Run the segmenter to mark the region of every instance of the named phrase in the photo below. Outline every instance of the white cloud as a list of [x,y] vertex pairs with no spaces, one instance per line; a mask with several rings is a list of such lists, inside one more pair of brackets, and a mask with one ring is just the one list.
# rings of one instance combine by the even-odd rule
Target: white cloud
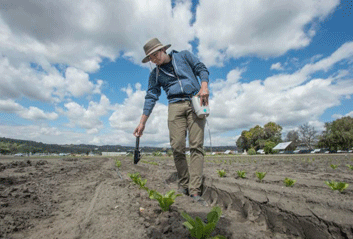
[[353,117],[353,111],[350,111],[350,112],[344,115],[340,114],[333,114],[332,116],[333,120],[335,120],[339,119],[343,117],[347,117],[348,116]]
[[0,56],[0,99],[15,99],[24,96],[31,99],[45,101],[51,101],[51,94],[53,89],[49,88],[42,79],[43,76],[42,73],[35,70],[30,67],[28,63],[23,63],[16,67],[12,65],[6,57]]
[[[121,130],[127,134],[122,134],[126,142],[130,142],[134,140],[133,132],[138,125],[141,118],[144,103],[145,91],[141,90],[141,86],[139,83],[135,85],[135,91],[130,85],[126,88],[122,90],[126,92],[127,97],[122,104],[118,105],[116,110],[109,119],[112,128],[119,131],[121,136]],[[169,141],[169,133],[167,123],[168,111],[167,106],[157,102],[147,122],[142,138],[145,142],[148,142],[148,145],[157,145],[164,144]]]
[[220,79],[210,85],[212,95],[210,102],[211,115],[209,119],[213,131],[216,135],[224,132],[239,129],[248,129],[258,124],[263,125],[269,121],[273,121],[285,127],[291,127],[300,125],[304,123],[311,122],[317,127],[321,129],[324,124],[318,121],[319,117],[329,108],[340,105],[341,97],[350,97],[353,93],[353,78],[346,78],[347,74],[341,74],[336,72],[334,77],[320,78],[316,78],[312,79],[312,74],[333,68],[335,64],[352,59],[353,55],[353,43],[346,43],[331,55],[315,63],[308,64],[292,74],[280,74],[274,75],[262,80],[258,80],[247,83],[242,81],[242,73],[246,70],[242,69],[235,69],[229,72],[225,80]]
[[66,79],[66,83],[68,87],[68,91],[75,97],[79,97],[89,93],[93,90],[93,85],[89,80],[89,75],[81,70],[72,67],[68,67],[66,70],[65,75]]
[[58,114],[54,112],[48,113],[46,113],[42,110],[36,107],[30,106],[28,110],[26,110],[18,112],[19,116],[25,119],[32,120],[55,120],[58,118]]
[[110,103],[109,99],[105,95],[101,95],[101,98],[99,103],[92,101],[89,102],[87,109],[83,106],[82,106],[75,102],[71,102],[64,104],[66,111],[62,110],[58,110],[64,115],[67,116],[70,121],[68,125],[70,127],[75,127],[77,126],[86,129],[88,134],[95,134],[99,132],[103,127],[103,122],[99,119],[103,116],[107,115],[108,113],[113,107]]
[[11,113],[13,113],[24,110],[23,109],[23,107],[14,101],[12,100],[0,100],[0,112]]
[[33,67],[28,63],[22,63],[16,67],[17,66],[11,64],[8,58],[0,56],[0,99],[18,99],[23,97],[42,102],[61,102],[66,97],[72,97],[70,96],[79,97],[89,94],[100,94],[100,89],[103,84],[103,80],[98,80],[96,84],[92,83],[89,79],[89,75],[81,70],[71,67],[67,67],[65,71],[65,77],[63,77],[56,67],[48,67],[46,72],[37,69]]
[[270,68],[272,70],[280,70],[278,71],[284,70],[284,69],[281,64],[282,63],[279,62],[272,64]]
[[0,112],[10,113],[14,113],[21,117],[22,118],[35,121],[38,120],[55,120],[58,118],[58,114],[54,112],[48,113],[46,113],[42,110],[36,107],[30,106],[28,110],[22,106],[14,101],[10,99],[6,100],[0,100]]
[[199,40],[198,52],[201,59],[208,65],[223,65],[224,61],[230,58],[238,58],[244,56],[254,55],[262,57],[268,57],[279,56],[290,50],[302,48],[308,46],[312,38],[316,32],[316,22],[324,20],[339,4],[340,0],[329,0],[325,1],[319,0],[297,1],[286,0],[280,1],[263,1],[259,0],[239,1],[228,1],[226,5],[223,1],[202,0],[197,8],[196,19],[194,26],[196,34]]
[[120,56],[121,52],[136,63],[140,63],[144,55],[142,47],[151,37],[158,37],[164,44],[172,42],[175,49],[192,49],[189,43],[194,37],[194,32],[190,25],[190,21],[192,17],[190,0],[176,1],[173,9],[170,1],[158,0],[147,1],[143,0],[117,1],[78,0],[74,2],[65,0],[53,2],[49,0],[45,0],[38,2],[3,0],[0,12],[0,27],[1,31],[0,44],[0,51],[14,62],[19,59],[28,62],[34,62],[41,65],[45,69],[52,64],[61,64],[68,65],[87,72],[94,72],[99,69],[102,58],[108,58],[112,60]]
[[0,125],[0,132],[2,133],[2,137],[6,137],[10,138],[28,140],[47,143],[52,144],[75,144],[86,143],[90,136],[82,133],[78,133],[62,130],[58,128],[49,126],[44,124],[38,125],[28,125],[24,126],[12,125]]

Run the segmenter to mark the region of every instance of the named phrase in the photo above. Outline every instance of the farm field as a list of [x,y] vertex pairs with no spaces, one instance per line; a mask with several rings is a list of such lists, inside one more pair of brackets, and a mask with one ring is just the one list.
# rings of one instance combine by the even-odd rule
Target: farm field
[[[17,158],[0,156],[0,238],[120,238],[191,238],[187,228],[182,225],[185,220],[180,214],[183,210],[193,217],[199,216],[204,221],[208,213],[216,204],[222,208],[222,215],[212,236],[221,235],[231,239],[248,238],[353,238],[353,171],[346,165],[353,165],[353,154],[309,154],[305,155],[266,155],[256,156],[234,155],[205,157],[203,196],[210,206],[204,207],[194,202],[187,196],[178,196],[168,212],[162,212],[157,201],[149,199],[147,192],[133,183],[128,174],[139,172],[142,178],[147,180],[146,186],[163,194],[173,189],[177,190],[177,174],[172,157],[143,157],[137,166],[132,164],[132,157],[61,157],[45,158],[21,157]],[[331,189],[324,181],[348,182],[348,187],[341,192]],[[256,177],[255,172],[267,172],[262,182]],[[296,180],[292,186],[284,186],[284,178]],[[226,177],[219,177],[218,170],[224,170]],[[117,159],[122,163],[118,171],[115,165]],[[239,177],[237,171],[245,171],[244,178]]]

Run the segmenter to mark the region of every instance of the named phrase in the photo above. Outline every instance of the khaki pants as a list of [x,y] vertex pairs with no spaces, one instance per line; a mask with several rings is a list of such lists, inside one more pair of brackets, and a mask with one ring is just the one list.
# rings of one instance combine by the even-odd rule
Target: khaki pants
[[[204,155],[203,147],[204,137],[204,129],[206,120],[198,118],[193,111],[191,101],[182,101],[180,102],[168,104],[168,125],[170,137],[170,142],[178,175],[178,181],[179,187],[185,188],[189,188],[189,194],[201,194],[201,188],[203,171]],[[187,163],[185,154],[186,148],[186,141],[187,131],[189,136],[189,145],[191,158],[189,168]]]

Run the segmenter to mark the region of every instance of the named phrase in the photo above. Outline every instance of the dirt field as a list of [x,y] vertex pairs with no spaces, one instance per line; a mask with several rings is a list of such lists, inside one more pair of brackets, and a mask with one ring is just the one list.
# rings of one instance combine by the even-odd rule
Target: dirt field
[[[147,186],[164,194],[171,189],[177,189],[177,177],[172,157],[144,157],[137,166],[132,164],[132,157],[111,158],[107,157],[97,157],[75,158],[71,157],[51,158],[39,158],[27,157],[17,158],[0,156],[0,238],[66,238],[190,238],[188,230],[181,224],[185,221],[179,213],[184,210],[193,217],[199,216],[204,220],[214,204],[221,206],[223,214],[212,236],[220,234],[228,238],[240,239],[244,238],[353,238],[353,171],[345,165],[353,165],[353,155],[337,154],[323,155],[304,155],[244,156],[217,156],[205,158],[203,197],[210,203],[211,207],[204,207],[194,202],[187,196],[178,197],[169,212],[161,212],[157,201],[149,199],[147,193],[132,183],[127,173],[139,172],[143,179],[147,179]],[[343,181],[351,185],[343,192],[333,191],[323,182],[327,180]],[[293,187],[285,187],[283,181],[286,177],[297,180]],[[262,183],[256,178],[255,172],[268,172]],[[122,162],[119,176],[114,165],[117,158]],[[238,178],[237,170],[246,170],[246,178]],[[217,170],[226,170],[226,177],[219,177]],[[330,164],[339,165],[336,169],[331,169]],[[159,165],[146,163],[153,162]]]

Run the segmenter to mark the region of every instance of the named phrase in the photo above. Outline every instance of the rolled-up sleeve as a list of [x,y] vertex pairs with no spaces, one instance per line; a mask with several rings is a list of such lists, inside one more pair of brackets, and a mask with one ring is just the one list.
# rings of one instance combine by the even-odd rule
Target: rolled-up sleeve
[[209,82],[209,72],[207,68],[195,55],[190,52],[185,50],[185,51],[182,52],[185,54],[185,58],[188,62],[192,68],[194,74],[200,77],[201,82],[206,81],[204,82]]
[[151,113],[156,103],[156,101],[158,101],[161,94],[161,87],[157,80],[155,76],[156,76],[155,72],[151,72],[149,79],[148,88],[147,92],[146,93],[144,106],[143,110],[143,114],[147,116],[149,116]]

